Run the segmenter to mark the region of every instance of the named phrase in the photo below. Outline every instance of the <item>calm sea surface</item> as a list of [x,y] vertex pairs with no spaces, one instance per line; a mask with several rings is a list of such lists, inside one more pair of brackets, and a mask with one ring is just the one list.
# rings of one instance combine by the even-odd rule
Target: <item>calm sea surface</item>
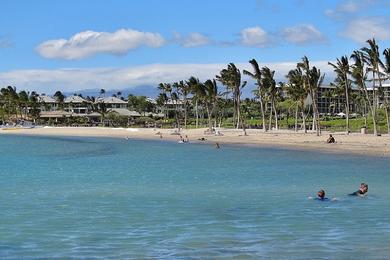
[[[96,138],[0,136],[0,258],[43,258],[54,257],[162,259],[215,258],[221,257],[247,259],[269,258],[273,259],[332,258],[380,259],[390,257],[390,160],[381,158],[338,155],[270,149],[232,147],[224,146],[218,150],[208,145]],[[368,182],[370,194],[365,198],[356,198],[345,195],[358,189],[360,182]],[[324,188],[329,198],[338,197],[338,202],[324,202],[309,200],[320,188]]]

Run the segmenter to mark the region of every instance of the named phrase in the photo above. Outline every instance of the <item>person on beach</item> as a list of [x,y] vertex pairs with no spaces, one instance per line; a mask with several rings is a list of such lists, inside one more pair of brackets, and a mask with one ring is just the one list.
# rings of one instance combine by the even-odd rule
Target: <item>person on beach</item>
[[188,135],[185,135],[184,143],[185,142],[189,142],[189,140]]
[[359,190],[356,191],[348,195],[353,196],[365,196],[368,191],[368,185],[365,183],[361,183],[360,186]]
[[330,134],[328,140],[327,138],[327,143],[335,143],[335,138],[331,135],[333,134]]
[[220,146],[218,142],[215,143],[215,148],[218,149],[220,148]]

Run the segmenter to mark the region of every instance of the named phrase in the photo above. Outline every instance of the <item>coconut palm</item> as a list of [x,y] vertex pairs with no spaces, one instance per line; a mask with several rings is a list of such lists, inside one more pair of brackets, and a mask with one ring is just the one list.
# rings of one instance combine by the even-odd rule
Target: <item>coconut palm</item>
[[252,67],[254,72],[252,73],[246,70],[243,70],[243,74],[250,76],[250,77],[256,81],[257,88],[256,93],[259,99],[262,119],[263,131],[265,132],[267,131],[265,119],[265,110],[264,106],[265,96],[265,88],[262,86],[261,81],[262,76],[261,71],[257,62],[254,58],[248,62],[252,65]]
[[208,125],[211,131],[212,127],[212,117],[214,114],[216,107],[218,99],[218,89],[217,84],[215,79],[211,80],[209,79],[202,85],[204,85],[205,93],[205,101],[208,118]]
[[306,125],[305,102],[306,99],[308,95],[308,90],[304,85],[304,77],[301,68],[297,67],[296,69],[292,70],[291,69],[286,77],[288,78],[289,82],[287,89],[288,94],[290,98],[296,102],[295,113],[295,131],[298,131],[298,111],[299,107],[303,110],[301,111],[303,127],[305,133],[307,132]]
[[241,125],[240,102],[241,93],[242,89],[246,85],[247,81],[241,82],[241,74],[240,70],[236,67],[234,63],[229,63],[227,69],[225,69],[221,70],[220,75],[216,75],[216,79],[226,86],[228,90],[232,92],[233,96],[234,108],[234,113],[235,123],[237,130]]
[[[372,78],[373,86],[372,84],[373,94],[373,103],[372,101],[375,119],[376,121],[376,109],[378,105],[379,101],[377,95],[377,88],[376,83],[378,80],[379,86],[380,89],[381,87],[381,81],[382,83],[380,68],[383,65],[380,59],[379,47],[376,43],[375,39],[374,38],[367,41],[369,45],[369,47],[364,47],[361,49],[363,54],[363,60],[367,65],[368,66],[367,70],[372,73]],[[374,135],[377,135],[376,129],[374,129]]]
[[302,59],[302,62],[298,63],[298,67],[302,69],[303,73],[303,82],[304,88],[308,90],[312,100],[313,110],[313,126],[316,130],[317,136],[321,135],[320,134],[320,127],[319,114],[317,100],[317,88],[321,85],[324,78],[324,74],[322,76],[320,70],[315,67],[310,68],[310,64],[308,59],[305,55]]
[[269,68],[268,67],[264,67],[260,70],[262,75],[261,82],[262,86],[266,89],[266,94],[269,99],[269,101],[271,105],[271,111],[269,121],[269,129],[271,129],[272,119],[272,112],[274,112],[275,120],[275,129],[278,130],[278,113],[276,107],[276,102],[279,95],[279,90],[276,85],[276,80],[275,82],[274,77],[275,71],[273,71]]
[[186,85],[188,85],[190,93],[192,93],[193,96],[192,101],[195,102],[195,108],[196,124],[196,128],[198,128],[199,124],[199,103],[201,102],[203,93],[202,92],[202,85],[199,80],[199,79],[194,77],[190,77],[188,81],[186,81]]
[[375,102],[371,99],[366,85],[368,69],[366,69],[364,59],[365,61],[364,52],[355,50],[351,56],[351,57],[354,61],[354,63],[351,68],[352,68],[352,73],[351,73],[353,80],[354,84],[358,86],[359,90],[364,94],[365,101],[368,105],[371,113],[372,118],[374,135],[377,135],[377,126],[376,107]]
[[349,62],[347,56],[343,56],[339,59],[337,59],[337,64],[334,64],[330,62],[327,63],[331,66],[332,66],[337,77],[335,81],[337,85],[343,86],[346,103],[346,133],[349,134],[349,113],[350,105],[349,100],[351,85],[351,81],[347,78],[350,73],[350,69]]
[[[389,79],[390,79],[390,48],[388,48],[384,50],[383,54],[385,59],[384,63],[381,63],[382,68],[384,73],[386,74],[386,78]],[[383,94],[383,106],[384,104],[386,118],[388,130],[388,134],[390,134],[390,130],[389,113],[388,111],[389,107],[388,101],[389,95],[389,93],[384,93]],[[387,96],[385,95],[387,94]]]

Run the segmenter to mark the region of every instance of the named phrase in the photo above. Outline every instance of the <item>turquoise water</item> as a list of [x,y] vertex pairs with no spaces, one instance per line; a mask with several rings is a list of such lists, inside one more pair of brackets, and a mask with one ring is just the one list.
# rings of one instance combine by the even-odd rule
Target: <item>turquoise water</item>
[[[389,204],[390,160],[381,158],[338,155],[270,149],[233,147],[225,146],[218,150],[208,145],[114,139],[92,138],[0,136],[0,258],[41,258],[54,257],[162,259],[215,258],[221,257],[247,259],[269,258],[273,259],[354,258],[388,258],[390,254],[390,209]],[[365,198],[353,198],[345,195],[356,190],[362,181],[369,183],[369,196]],[[322,202],[309,200],[307,196],[314,196],[319,188],[326,189],[328,197],[338,197],[337,202]]]

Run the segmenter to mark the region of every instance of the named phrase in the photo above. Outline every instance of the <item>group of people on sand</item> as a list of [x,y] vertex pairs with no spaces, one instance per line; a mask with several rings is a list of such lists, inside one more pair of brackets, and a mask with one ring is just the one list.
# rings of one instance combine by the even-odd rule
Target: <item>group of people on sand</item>
[[182,135],[180,135],[180,139],[179,142],[182,143],[188,143],[189,141],[189,139],[187,135],[185,135],[184,139]]
[[[350,194],[347,195],[351,196],[365,196],[368,191],[368,185],[365,183],[361,183],[359,189],[356,191]],[[322,189],[318,191],[316,200],[325,201],[330,200],[326,197],[325,196],[326,194],[324,190]]]

